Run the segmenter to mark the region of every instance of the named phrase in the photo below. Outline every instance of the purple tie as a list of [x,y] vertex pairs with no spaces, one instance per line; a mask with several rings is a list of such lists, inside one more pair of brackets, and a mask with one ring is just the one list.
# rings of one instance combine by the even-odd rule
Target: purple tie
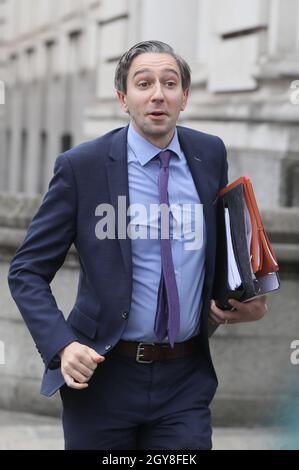
[[[174,269],[171,250],[171,243],[169,237],[169,229],[168,231],[168,238],[160,238],[161,246],[161,275],[158,293],[157,306],[154,330],[157,337],[161,342],[168,334],[169,343],[173,349],[175,340],[179,332],[180,326],[180,311],[179,298]],[[168,184],[169,170],[169,162],[171,155],[171,151],[167,150],[161,152],[157,155],[160,160],[159,183],[159,200],[160,204],[165,204],[169,205],[167,188]],[[169,216],[168,218],[168,230],[169,228]]]

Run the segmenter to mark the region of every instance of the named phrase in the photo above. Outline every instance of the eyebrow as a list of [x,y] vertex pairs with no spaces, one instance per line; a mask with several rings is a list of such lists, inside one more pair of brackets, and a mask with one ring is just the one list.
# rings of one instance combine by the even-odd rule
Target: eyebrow
[[[137,75],[145,73],[152,73],[152,71],[150,69],[146,68],[139,70],[134,73],[133,77],[134,79]],[[175,74],[179,79],[180,77],[178,73],[175,69],[169,68],[163,70],[163,73],[171,73]]]

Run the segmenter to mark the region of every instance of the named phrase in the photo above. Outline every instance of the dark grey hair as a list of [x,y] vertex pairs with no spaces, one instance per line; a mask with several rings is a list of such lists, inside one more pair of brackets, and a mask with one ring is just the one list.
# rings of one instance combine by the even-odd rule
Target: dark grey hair
[[175,59],[180,70],[183,90],[189,89],[191,81],[191,71],[189,66],[185,60],[175,52],[172,47],[165,43],[160,41],[151,40],[137,43],[122,55],[116,68],[114,82],[116,90],[120,91],[126,95],[127,89],[127,78],[130,66],[135,57],[143,53],[166,53],[170,55]]

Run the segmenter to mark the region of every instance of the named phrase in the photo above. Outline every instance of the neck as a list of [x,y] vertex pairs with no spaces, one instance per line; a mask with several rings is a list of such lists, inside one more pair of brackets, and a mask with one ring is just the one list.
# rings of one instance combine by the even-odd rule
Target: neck
[[144,134],[139,130],[137,130],[134,124],[131,120],[131,124],[136,132],[153,145],[161,149],[165,148],[169,145],[172,140],[174,135],[175,129],[172,129],[168,134],[159,136]]

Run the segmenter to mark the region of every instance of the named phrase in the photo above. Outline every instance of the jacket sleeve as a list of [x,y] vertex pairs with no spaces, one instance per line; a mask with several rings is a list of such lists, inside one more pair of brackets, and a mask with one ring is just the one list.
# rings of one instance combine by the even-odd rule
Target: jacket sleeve
[[8,278],[9,287],[12,295],[23,317],[47,368],[57,368],[57,353],[68,344],[78,340],[75,336],[58,307],[51,290],[50,283],[63,263],[69,248],[75,239],[76,229],[76,187],[70,163],[65,155],[60,155],[55,162],[53,178],[50,182],[49,187],[40,207],[29,226],[26,236],[11,262]]
[[221,144],[222,162],[221,172],[220,179],[219,190],[227,186],[228,182],[228,168],[227,157],[227,153],[225,145],[221,139],[219,139]]
[[[221,172],[219,182],[219,190],[226,186],[228,183],[228,168],[227,157],[227,153],[225,145],[221,139],[219,138],[221,149],[221,155],[222,159]],[[215,325],[210,322],[210,320],[208,320],[208,336],[211,337],[214,333],[218,327],[220,325]],[[214,298],[214,293],[212,295]]]

